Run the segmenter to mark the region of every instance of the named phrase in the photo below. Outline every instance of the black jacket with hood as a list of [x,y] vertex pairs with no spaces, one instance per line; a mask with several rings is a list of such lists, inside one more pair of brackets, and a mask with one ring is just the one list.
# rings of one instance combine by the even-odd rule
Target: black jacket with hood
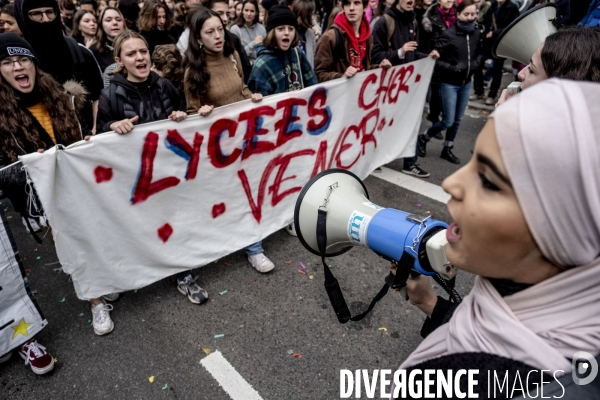
[[387,21],[385,16],[379,19],[373,28],[372,36],[373,38],[373,47],[371,59],[371,64],[377,64],[381,63],[383,59],[387,59],[395,66],[411,62],[425,57],[428,55],[418,52],[407,52],[402,59],[398,56],[398,51],[406,42],[413,41],[419,41],[419,34],[414,11],[406,12],[401,12],[397,7],[392,6],[384,12],[395,20],[394,29],[389,42],[388,41],[388,34]]
[[[446,25],[443,20],[442,16],[439,10],[439,6],[437,2],[427,8],[423,16],[422,20],[422,24],[423,28],[426,34],[421,36],[429,41],[428,45],[430,50],[435,49],[435,43],[438,37],[447,29]],[[421,45],[421,41],[419,44]]]
[[463,86],[470,81],[471,77],[481,64],[483,53],[483,35],[482,30],[479,26],[475,26],[475,29],[469,33],[462,29],[455,23],[449,28],[443,31],[436,41],[434,48],[440,53],[440,57],[436,62],[434,74],[439,82],[457,86]]
[[97,124],[97,129],[99,133],[111,131],[110,125],[114,122],[128,118],[139,117],[135,124],[147,123],[165,119],[174,111],[186,111],[186,104],[185,99],[177,88],[167,80],[159,76],[154,72],[150,72],[148,86],[141,93],[136,85],[130,82],[121,74],[115,74],[108,87],[103,90],[100,96]]

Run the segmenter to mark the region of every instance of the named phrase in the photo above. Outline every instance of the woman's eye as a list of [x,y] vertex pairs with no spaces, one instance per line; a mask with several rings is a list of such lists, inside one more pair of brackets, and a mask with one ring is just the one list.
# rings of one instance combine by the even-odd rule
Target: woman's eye
[[480,172],[479,175],[480,179],[482,183],[482,187],[489,190],[495,191],[499,191],[501,189],[500,188],[491,182],[484,174]]

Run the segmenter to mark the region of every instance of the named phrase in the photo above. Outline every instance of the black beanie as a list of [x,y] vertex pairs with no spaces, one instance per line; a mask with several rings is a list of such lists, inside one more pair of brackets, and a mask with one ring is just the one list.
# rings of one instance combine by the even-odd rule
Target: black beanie
[[278,0],[262,0],[260,3],[263,8],[267,11],[270,11],[271,8],[276,5],[279,4]]
[[34,53],[32,48],[28,42],[20,36],[14,33],[4,33],[0,35],[0,61],[1,61],[8,57],[15,56],[26,56],[31,57],[37,64],[37,59]]
[[297,22],[296,18],[294,14],[288,7],[280,5],[272,6],[268,12],[268,19],[266,28],[267,32],[279,26],[286,25],[290,25],[297,29]]

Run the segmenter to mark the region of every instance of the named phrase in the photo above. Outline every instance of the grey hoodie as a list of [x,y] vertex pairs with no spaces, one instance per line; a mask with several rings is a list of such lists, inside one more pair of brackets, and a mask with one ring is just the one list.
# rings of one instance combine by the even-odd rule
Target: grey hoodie
[[264,40],[267,33],[265,27],[261,23],[257,23],[250,27],[245,24],[241,27],[234,25],[230,28],[230,32],[236,34],[241,40],[245,51],[251,63],[253,64],[257,57],[256,48],[259,44],[255,44],[254,39],[258,36],[262,36]]

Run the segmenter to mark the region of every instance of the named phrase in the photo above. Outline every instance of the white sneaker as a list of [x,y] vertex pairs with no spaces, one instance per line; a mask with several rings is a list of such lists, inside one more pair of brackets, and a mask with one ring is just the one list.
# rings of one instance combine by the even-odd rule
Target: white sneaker
[[110,316],[109,312],[113,310],[113,306],[105,303],[101,303],[97,305],[92,305],[91,309],[93,316],[93,326],[95,334],[100,335],[104,335],[112,332],[114,328],[114,324]]
[[0,357],[0,364],[6,362],[10,359],[12,355],[12,351],[10,351],[4,355]]
[[295,228],[294,222],[292,222],[292,223],[288,225],[284,228],[287,233],[292,236],[297,237],[297,234]]
[[258,272],[265,273],[269,272],[273,270],[275,266],[273,262],[262,253],[254,255],[248,255],[248,259],[251,264],[253,268],[255,268]]
[[112,293],[105,295],[101,296],[102,298],[103,299],[110,302],[116,301],[120,296],[119,293]]
[[[31,218],[28,218],[33,232],[38,232],[42,230],[42,229],[35,219]],[[26,217],[22,217],[22,222],[26,229],[29,229],[29,227],[25,218]]]

